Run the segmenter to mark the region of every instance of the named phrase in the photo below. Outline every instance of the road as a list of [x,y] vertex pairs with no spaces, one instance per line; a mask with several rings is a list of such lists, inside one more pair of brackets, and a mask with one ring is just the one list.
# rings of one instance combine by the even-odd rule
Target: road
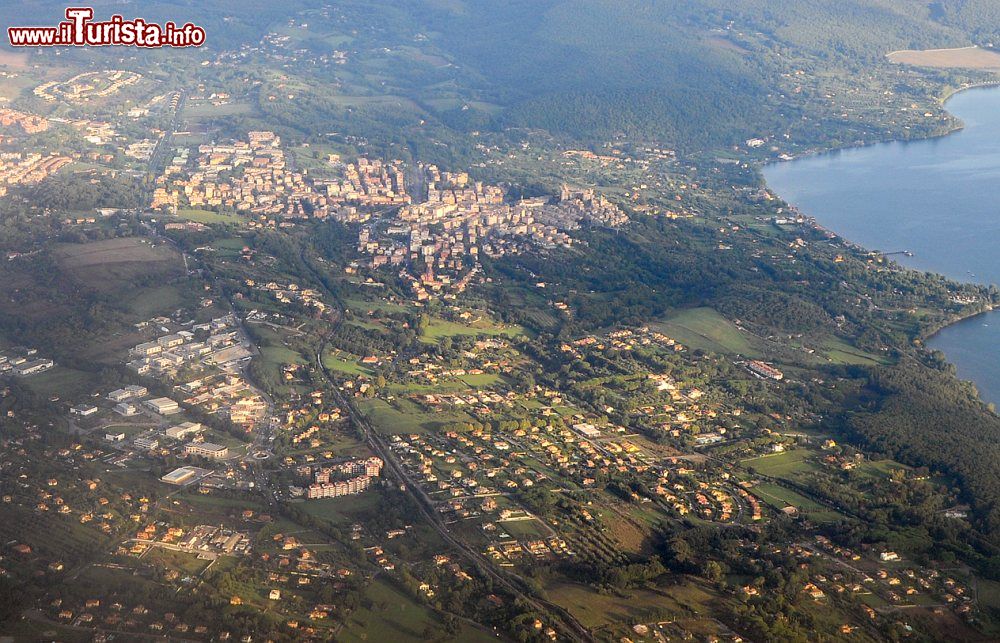
[[331,385],[340,405],[346,410],[349,417],[363,432],[367,443],[371,449],[386,465],[386,472],[415,499],[420,513],[445,542],[461,553],[482,574],[489,577],[540,612],[552,614],[559,620],[557,629],[572,640],[589,641],[593,639],[588,630],[563,608],[536,596],[523,587],[521,579],[517,575],[496,569],[487,558],[452,535],[436,510],[433,502],[424,490],[401,465],[382,437],[371,426],[366,418],[358,412],[352,400],[344,396],[322,361],[322,356],[328,341],[329,334],[323,341],[316,353],[317,364]]
[[[565,609],[535,595],[516,574],[496,567],[482,554],[467,545],[451,533],[437,511],[433,502],[424,489],[410,477],[383,439],[371,426],[367,419],[357,409],[352,400],[344,395],[324,363],[322,357],[332,335],[343,321],[343,311],[337,308],[330,320],[331,327],[315,351],[316,364],[329,384],[339,404],[347,413],[349,417],[364,433],[365,440],[372,452],[383,460],[387,477],[393,478],[401,488],[413,498],[420,513],[446,543],[450,545],[475,567],[479,573],[490,578],[541,613],[548,613],[556,619],[555,628],[562,636],[571,640],[590,642],[594,640],[589,631]],[[325,281],[308,259],[303,248],[301,254],[302,262],[312,273],[313,282],[326,290]],[[339,305],[339,301],[334,293],[326,292]]]

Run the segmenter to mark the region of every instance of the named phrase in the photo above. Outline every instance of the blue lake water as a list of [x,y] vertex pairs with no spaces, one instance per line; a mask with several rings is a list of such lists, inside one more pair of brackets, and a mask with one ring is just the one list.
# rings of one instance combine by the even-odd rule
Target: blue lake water
[[[942,138],[904,143],[891,143],[840,151],[771,165],[764,169],[765,180],[776,193],[831,230],[866,247],[886,252],[909,250],[914,257],[893,256],[899,262],[916,269],[936,272],[958,280],[1000,285],[1000,88],[982,88],[959,93],[947,102],[947,109],[965,122],[965,129]],[[1000,403],[1000,312],[992,312],[946,328],[928,344],[944,352],[957,368],[960,377],[974,381],[985,400]]]

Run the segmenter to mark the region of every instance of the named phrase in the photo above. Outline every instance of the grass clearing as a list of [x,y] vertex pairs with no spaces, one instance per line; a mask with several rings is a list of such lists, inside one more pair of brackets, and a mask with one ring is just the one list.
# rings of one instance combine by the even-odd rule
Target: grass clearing
[[309,500],[298,506],[306,513],[318,519],[324,520],[337,524],[350,524],[356,522],[365,515],[371,513],[378,505],[378,493],[372,492],[338,498],[329,498]]
[[360,357],[338,350],[327,351],[323,355],[323,363],[326,368],[350,375],[357,375],[374,376],[374,371],[361,365],[360,362]]
[[761,353],[754,345],[748,335],[715,310],[710,308],[696,308],[680,311],[664,321],[651,325],[681,343],[692,348],[705,350],[718,353],[738,354],[750,357],[760,357]]
[[184,300],[180,290],[174,286],[166,285],[153,288],[140,290],[128,303],[129,310],[140,318],[146,319],[171,312],[183,306]]
[[795,450],[772,454],[746,460],[741,463],[745,466],[752,468],[762,474],[767,476],[794,480],[803,474],[818,471],[819,467],[808,459],[816,453],[807,449],[795,449]]
[[179,209],[177,212],[177,217],[187,220],[209,225],[214,224],[221,224],[244,225],[247,220],[235,214],[223,213],[201,209]]
[[445,320],[437,317],[432,317],[427,327],[423,329],[423,333],[420,339],[427,343],[435,343],[445,337],[486,335],[491,336],[504,336],[511,338],[524,334],[524,329],[519,326],[505,326],[483,319],[467,324]]
[[183,269],[180,255],[167,244],[154,245],[145,239],[128,237],[81,244],[57,244],[52,252],[60,267],[68,277],[88,287],[105,292],[117,292],[133,284],[138,279],[152,275],[162,275],[166,281],[172,275],[180,275]]
[[[365,592],[366,601],[346,619],[343,630],[338,634],[338,640],[350,642],[371,641],[426,641],[424,633],[428,628],[443,630],[443,623],[436,613],[417,602],[387,581],[378,578]],[[450,639],[473,642],[497,640],[485,631],[463,623],[460,632]]]
[[56,396],[62,399],[72,399],[89,393],[93,384],[94,374],[57,365],[47,371],[20,379],[26,386],[39,395],[49,398]]
[[752,488],[751,492],[767,504],[779,511],[789,506],[796,508],[804,516],[817,523],[824,523],[835,522],[844,518],[841,514],[801,494],[780,485],[772,483],[760,483]]
[[891,362],[876,355],[860,350],[840,338],[832,337],[824,341],[820,349],[831,363],[843,365],[885,365]]
[[647,620],[647,608],[651,606],[671,611],[680,616],[696,612],[708,611],[708,605],[714,599],[711,594],[694,582],[686,582],[673,587],[650,590],[644,589],[630,590],[617,594],[599,594],[583,584],[568,582],[561,582],[546,588],[546,593],[549,599],[565,608],[587,628],[599,628],[623,624],[630,625]]
[[361,409],[379,432],[383,434],[399,434],[420,433],[437,430],[449,423],[456,422],[471,421],[470,416],[458,411],[426,412],[411,401],[403,399],[396,399],[393,404],[377,399],[360,402]]

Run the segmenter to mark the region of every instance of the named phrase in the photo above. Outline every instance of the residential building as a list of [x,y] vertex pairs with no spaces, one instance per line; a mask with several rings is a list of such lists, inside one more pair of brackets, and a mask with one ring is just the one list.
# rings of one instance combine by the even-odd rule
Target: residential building
[[228,457],[228,447],[212,443],[206,442],[199,443],[195,442],[189,442],[185,447],[185,454],[203,457],[211,459],[222,459]]

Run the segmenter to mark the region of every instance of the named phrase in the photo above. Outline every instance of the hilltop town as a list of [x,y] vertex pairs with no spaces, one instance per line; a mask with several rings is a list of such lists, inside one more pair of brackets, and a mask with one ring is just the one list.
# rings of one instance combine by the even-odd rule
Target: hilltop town
[[[842,238],[773,193],[759,176],[759,164],[888,134],[936,134],[949,123],[931,88],[983,79],[893,66],[847,78],[823,56],[760,23],[686,12],[685,49],[745,61],[776,51],[773,83],[754,78],[745,113],[714,97],[732,77],[698,66],[698,92],[663,90],[635,98],[630,87],[677,71],[615,35],[613,49],[580,59],[589,74],[618,74],[612,87],[592,92],[566,91],[575,65],[526,36],[489,45],[497,60],[517,49],[532,65],[476,67],[468,50],[522,25],[496,7],[444,3],[423,23],[405,6],[370,11],[368,0],[354,6],[248,6],[245,17],[215,12],[212,46],[156,57],[109,48],[0,55],[0,636],[24,640],[360,641],[987,640],[1000,634],[991,434],[996,416],[925,341],[942,326],[1000,305],[997,290],[913,271]],[[581,17],[558,4],[530,33]],[[505,73],[541,80],[500,87]],[[630,75],[635,59],[657,74]]]

